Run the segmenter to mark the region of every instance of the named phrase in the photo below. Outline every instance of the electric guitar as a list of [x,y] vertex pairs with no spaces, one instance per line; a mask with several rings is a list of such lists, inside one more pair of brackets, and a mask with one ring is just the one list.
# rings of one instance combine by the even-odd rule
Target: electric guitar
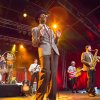
[[69,73],[69,78],[72,78],[81,76],[81,71],[84,71],[83,67],[82,69],[78,68],[77,68],[75,72],[73,72]]

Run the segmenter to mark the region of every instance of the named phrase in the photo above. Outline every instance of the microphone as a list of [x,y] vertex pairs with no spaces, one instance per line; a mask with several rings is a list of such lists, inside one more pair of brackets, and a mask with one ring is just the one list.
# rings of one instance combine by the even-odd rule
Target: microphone
[[49,15],[48,13],[47,15],[44,16],[48,18],[49,16]]

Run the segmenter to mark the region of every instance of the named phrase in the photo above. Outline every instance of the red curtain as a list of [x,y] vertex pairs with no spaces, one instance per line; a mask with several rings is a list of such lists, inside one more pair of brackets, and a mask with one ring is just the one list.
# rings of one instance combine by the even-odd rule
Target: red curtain
[[[63,88],[63,80],[64,80],[62,76],[62,74],[66,69],[66,78],[68,78],[67,72],[68,66],[70,66],[70,63],[73,59],[76,63],[76,66],[77,68],[80,67],[82,68],[81,57],[81,53],[83,52],[79,51],[81,52],[71,52],[66,54],[66,57],[65,61],[66,59],[66,64],[65,69],[62,69],[63,66],[62,65],[61,58],[59,62],[58,73],[57,77],[58,83],[58,88]],[[79,89],[83,89],[86,88],[87,82],[87,73],[84,71],[82,71],[81,76],[78,77],[78,87]],[[96,82],[95,86],[100,88],[100,77],[99,79],[100,75],[100,63],[97,63],[96,70]],[[70,84],[68,83],[66,83],[66,85]],[[68,79],[64,81],[68,82],[67,81]],[[98,54],[99,56],[99,53]]]

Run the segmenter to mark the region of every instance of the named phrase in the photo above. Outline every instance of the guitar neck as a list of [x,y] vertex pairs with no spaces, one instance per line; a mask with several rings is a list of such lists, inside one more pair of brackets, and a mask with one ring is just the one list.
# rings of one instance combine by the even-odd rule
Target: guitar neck
[[25,68],[25,81],[27,81],[27,70]]
[[75,72],[78,73],[82,71],[82,69],[81,69],[77,71]]

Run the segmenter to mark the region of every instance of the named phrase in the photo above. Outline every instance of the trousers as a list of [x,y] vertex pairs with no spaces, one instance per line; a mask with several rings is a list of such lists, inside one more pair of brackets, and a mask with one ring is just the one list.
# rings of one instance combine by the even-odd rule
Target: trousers
[[87,73],[88,77],[87,86],[87,92],[90,93],[94,93],[95,91],[94,86],[95,88],[95,70],[88,70]]
[[56,76],[58,67],[58,56],[53,50],[52,55],[47,55],[40,57],[40,62],[41,72],[39,74],[39,78],[38,87],[36,95],[36,100],[43,100],[45,93],[46,93],[47,98],[50,100],[56,100],[56,96],[57,86]]

